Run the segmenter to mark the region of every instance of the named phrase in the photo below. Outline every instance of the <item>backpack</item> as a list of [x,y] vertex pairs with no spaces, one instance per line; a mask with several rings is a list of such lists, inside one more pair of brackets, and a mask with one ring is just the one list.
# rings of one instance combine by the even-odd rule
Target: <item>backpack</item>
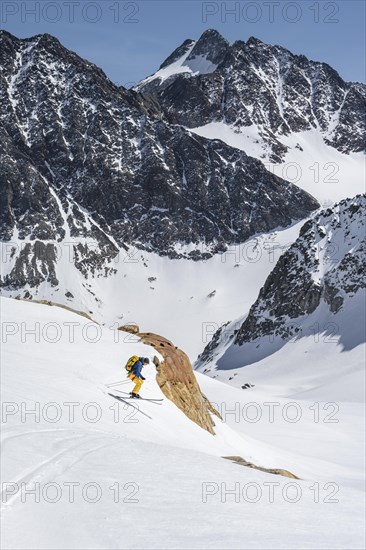
[[139,362],[139,357],[135,355],[131,357],[130,357],[125,366],[125,370],[129,373],[131,373],[133,368],[133,367],[138,360]]

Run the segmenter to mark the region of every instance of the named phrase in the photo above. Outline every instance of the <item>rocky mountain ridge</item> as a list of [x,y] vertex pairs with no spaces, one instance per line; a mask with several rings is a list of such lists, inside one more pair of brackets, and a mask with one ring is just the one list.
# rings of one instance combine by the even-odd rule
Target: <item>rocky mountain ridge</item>
[[366,85],[355,82],[345,82],[335,70],[326,63],[308,60],[304,55],[296,55],[281,46],[266,44],[252,36],[246,41],[238,40],[231,44],[215,30],[209,28],[197,41],[187,40],[172,53],[155,74],[141,81],[135,89],[158,101],[165,116],[170,122],[190,128],[202,127],[213,122],[220,122],[231,127],[237,132],[243,132],[250,127],[255,128],[263,145],[263,155],[273,162],[282,162],[288,148],[280,139],[293,134],[316,129],[327,144],[346,154],[365,150],[366,112]]
[[[204,258],[226,249],[227,245],[242,242],[252,235],[290,224],[295,219],[301,219],[318,207],[316,200],[295,186],[268,172],[261,162],[219,141],[199,137],[179,126],[167,123],[160,107],[152,98],[114,85],[99,68],[64,48],[57,39],[49,35],[41,35],[27,39],[18,39],[5,31],[0,31],[1,96],[0,100],[1,180],[3,201],[0,216],[0,232],[2,241],[15,244],[9,262],[3,267],[1,286],[10,289],[22,288],[27,280],[33,287],[46,280],[56,287],[57,243],[69,243],[75,266],[85,275],[101,272],[118,251],[132,246],[172,257]],[[20,242],[22,246],[19,253],[16,244]]]
[[[290,340],[313,335],[317,332],[329,332],[330,341],[342,336],[337,321],[337,315],[353,299],[360,301],[362,311],[362,300],[366,286],[364,263],[366,252],[366,225],[364,213],[366,206],[366,195],[360,195],[352,199],[347,199],[334,206],[317,214],[304,224],[297,239],[279,259],[260,291],[257,299],[251,307],[247,316],[243,320],[224,325],[217,331],[197,361],[196,367],[200,370],[213,361],[220,352],[220,348],[236,348],[238,354],[242,354],[243,359],[258,355],[273,353]],[[360,332],[358,326],[356,332]]]

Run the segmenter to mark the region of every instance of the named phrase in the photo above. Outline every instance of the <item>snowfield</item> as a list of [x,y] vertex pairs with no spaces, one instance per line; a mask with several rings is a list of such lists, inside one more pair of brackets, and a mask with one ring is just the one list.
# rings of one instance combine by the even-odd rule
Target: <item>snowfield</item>
[[270,172],[296,185],[314,196],[323,207],[327,207],[347,197],[352,197],[365,192],[366,165],[364,153],[351,153],[347,155],[326,144],[321,134],[316,129],[309,131],[294,133],[288,136],[280,136],[279,141],[289,149],[282,163],[271,162],[268,158],[269,150],[262,137],[263,130],[254,124],[248,127],[235,128],[223,122],[213,122],[190,131],[208,139],[218,139],[233,147],[243,150],[249,155],[261,160]]
[[[1,29],[0,34],[4,90],[0,107],[3,158],[0,279],[1,349],[1,548],[15,550],[288,550],[356,550],[365,548],[365,332],[365,197],[364,112],[365,85],[346,82],[329,66],[252,37],[229,44],[215,29],[207,29],[197,41],[185,40],[154,73],[130,90],[111,82],[101,69],[70,51],[49,33],[22,40]],[[133,387],[123,366],[132,355],[150,357],[139,401],[128,396]],[[125,329],[134,322],[138,333],[156,333],[172,342],[160,341],[166,360],[157,383],[153,356],[164,357]],[[197,389],[188,361],[170,343],[188,354],[198,383],[211,408]],[[213,409],[214,435],[199,425],[211,426],[206,412]],[[189,419],[165,394],[170,395],[198,424]]]
[[198,56],[191,60],[187,60],[194,47],[195,43],[187,49],[187,52],[179,59],[167,66],[159,70],[152,75],[144,79],[137,85],[136,90],[148,83],[151,82],[157,78],[162,82],[177,74],[186,73],[191,75],[206,74],[213,72],[218,67],[203,56]]
[[[44,299],[68,305],[74,309],[87,312],[97,321],[110,328],[134,322],[139,324],[141,331],[150,331],[163,335],[185,351],[193,362],[221,324],[245,314],[255,300],[262,285],[280,256],[296,239],[304,220],[288,228],[257,236],[240,245],[229,246],[226,253],[216,255],[206,261],[195,261],[183,259],[172,260],[154,253],[143,252],[131,247],[128,251],[120,250],[119,255],[106,265],[116,271],[105,277],[103,271],[95,275],[89,274],[86,280],[75,265],[71,253],[73,241],[71,237],[58,245],[58,260],[55,267],[59,284],[53,288],[47,280],[36,287],[27,285],[21,290],[2,290],[3,296],[16,297],[28,290],[34,299]],[[9,252],[11,246],[5,243],[2,270],[3,277],[10,270],[15,257],[11,258]],[[26,245],[15,236],[11,245],[19,243],[19,251]],[[65,297],[65,293],[72,293],[72,298]],[[209,296],[213,291],[217,291],[213,296]]]
[[[297,350],[297,361],[283,378],[277,376],[282,358],[273,358],[273,371],[246,391],[196,373],[202,390],[221,412],[224,421],[215,418],[217,435],[213,436],[193,423],[166,398],[161,405],[142,401],[137,404],[150,418],[108,396],[106,384],[124,379],[123,364],[131,354],[154,356],[154,349],[135,341],[131,335],[106,328],[64,309],[1,297],[2,335],[1,377],[2,397],[2,547],[15,549],[106,548],[110,549],[197,548],[269,549],[310,548],[335,549],[364,547],[363,417],[364,411],[359,390],[360,378],[356,371],[345,379],[335,377],[330,366],[324,370],[323,385],[310,375],[306,393],[294,392],[299,372],[320,368],[320,362],[313,364]],[[220,457],[238,455],[260,466],[289,469],[299,480],[267,473],[237,465]],[[164,398],[155,380],[154,367],[144,369],[147,380],[141,392],[145,397]],[[329,399],[337,402],[326,409]],[[301,416],[296,423],[293,419],[301,410]],[[262,418],[253,422],[259,410]],[[328,383],[333,388],[328,398]]]

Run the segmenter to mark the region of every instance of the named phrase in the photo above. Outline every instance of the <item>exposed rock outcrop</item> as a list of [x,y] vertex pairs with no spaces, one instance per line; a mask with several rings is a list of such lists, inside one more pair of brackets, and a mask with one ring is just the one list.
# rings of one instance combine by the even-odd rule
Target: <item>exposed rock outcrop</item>
[[275,469],[258,466],[250,462],[239,456],[224,456],[223,458],[230,460],[235,463],[244,466],[258,470],[268,473],[282,476],[287,477],[294,479],[301,479],[287,470],[275,468]]
[[119,330],[133,334],[138,334],[140,330],[138,325],[133,323],[131,323],[119,327],[118,330]]
[[79,310],[77,310],[66,305],[50,301],[51,300],[38,300],[22,298],[18,298],[16,299],[20,299],[24,301],[31,301],[32,303],[36,303],[44,305],[53,306],[61,308],[70,311],[87,319],[93,322],[93,324],[97,322],[87,313],[83,311]]
[[213,407],[206,397],[202,393],[192,369],[191,364],[186,354],[164,337],[151,333],[140,333],[139,335],[144,343],[154,347],[164,358],[164,362],[159,362],[156,357],[154,362],[157,368],[157,381],[164,395],[170,400],[191,420],[212,434],[215,434],[214,429],[215,425],[211,414],[215,415],[220,418],[219,414]]
[[[164,395],[174,403],[191,420],[214,435],[214,423],[211,413],[221,419],[220,415],[201,391],[193,372],[191,364],[188,358],[184,352],[175,346],[170,341],[163,337],[152,333],[143,333],[139,335],[143,342],[155,348],[164,357],[164,361],[160,362],[156,356],[153,361],[157,369],[157,381]],[[297,476],[286,470],[261,467],[254,464],[239,456],[224,456],[223,458],[231,460],[238,464],[269,473],[289,477],[295,479],[299,479]]]

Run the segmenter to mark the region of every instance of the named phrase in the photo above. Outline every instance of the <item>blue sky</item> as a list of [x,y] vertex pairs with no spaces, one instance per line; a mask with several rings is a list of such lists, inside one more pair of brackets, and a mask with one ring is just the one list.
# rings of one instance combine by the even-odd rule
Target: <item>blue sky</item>
[[335,68],[345,80],[365,82],[365,0],[345,0],[331,1],[302,0],[208,1],[188,0],[184,1],[140,0],[132,1],[126,0],[36,0],[32,1],[2,0],[0,4],[1,27],[20,37],[26,37],[45,32],[55,35],[65,46],[101,67],[113,81],[121,85],[129,86],[155,71],[165,58],[186,38],[197,39],[206,28],[215,28],[231,42],[238,39],[247,40],[251,35],[269,43],[282,45],[295,53],[301,53],[314,60],[325,61]]

